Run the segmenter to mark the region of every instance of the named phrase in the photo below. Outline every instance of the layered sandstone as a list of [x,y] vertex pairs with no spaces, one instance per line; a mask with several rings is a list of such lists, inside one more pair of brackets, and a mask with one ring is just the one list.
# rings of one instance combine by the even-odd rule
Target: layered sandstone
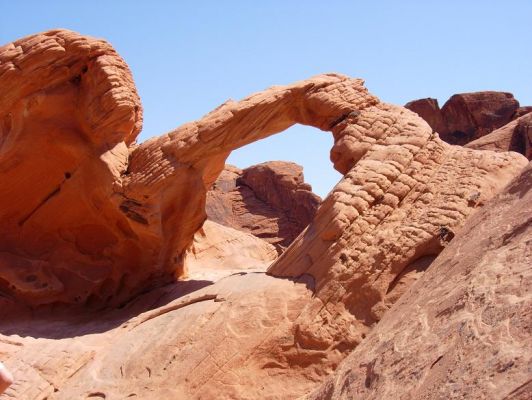
[[275,246],[280,253],[290,244],[312,220],[321,201],[319,197],[312,192],[312,187],[304,182],[303,168],[295,163],[278,161],[270,161],[241,170],[235,167],[226,165],[211,189],[207,194],[206,211],[208,219],[229,227],[249,233]]
[[335,373],[308,399],[319,400],[364,399],[443,399],[455,398],[476,399],[529,399],[532,392],[530,377],[530,364],[532,360],[532,342],[530,338],[532,303],[530,288],[532,281],[532,164],[500,194],[469,220],[446,249],[440,254],[420,280],[410,289],[384,317],[359,347],[345,359]]
[[[21,84],[25,68],[18,60],[33,54],[30,65],[39,62],[53,74],[62,74],[51,88],[35,71],[34,91],[18,97],[6,91],[14,103],[0,106],[0,115],[18,121],[2,132],[2,179],[10,183],[0,193],[2,251],[0,353],[18,382],[6,393],[15,398],[39,399],[108,398],[187,398],[290,399],[306,394],[333,371],[345,356],[360,344],[398,298],[431,266],[441,250],[450,244],[467,219],[518,174],[528,161],[517,153],[472,150],[444,143],[418,115],[404,108],[383,103],[365,89],[362,80],[335,74],[322,75],[286,86],[276,86],[236,102],[226,102],[203,118],[139,145],[132,144],[140,110],[128,70],[107,44],[66,31],[55,31],[27,38],[0,49],[1,69],[14,59],[11,81]],[[242,271],[220,278],[185,280],[187,258],[193,253],[199,268],[223,250],[232,255],[244,238],[235,233],[236,247],[219,245],[209,237],[205,209],[208,190],[212,187],[232,150],[286,129],[297,122],[331,132],[335,140],[330,160],[344,176],[321,205],[313,221],[269,269],[269,274]],[[58,191],[52,183],[55,172],[43,177],[46,168],[58,172],[67,153],[77,163]],[[110,88],[104,96],[86,104],[81,99],[98,89],[84,87],[95,82]],[[93,145],[85,136],[99,140],[109,125],[117,145]],[[78,79],[75,59],[92,60],[90,54],[98,55]],[[47,100],[34,113],[25,101],[38,95]],[[76,108],[66,117],[45,106],[57,104]],[[25,202],[41,204],[21,225]],[[59,303],[85,303],[85,308],[57,312]],[[33,137],[49,157],[46,165],[31,143]],[[89,305],[121,304],[92,314]],[[87,114],[100,99],[107,108]],[[103,69],[93,68],[101,56],[108,62]],[[53,196],[42,196],[33,186],[52,191]],[[53,104],[55,89],[65,96]],[[226,233],[214,233],[213,239],[230,236]],[[34,156],[40,169],[30,168]],[[99,127],[95,121],[114,121]],[[128,135],[118,127],[132,127]],[[34,306],[50,302],[49,309]],[[72,62],[60,64],[65,57]]]

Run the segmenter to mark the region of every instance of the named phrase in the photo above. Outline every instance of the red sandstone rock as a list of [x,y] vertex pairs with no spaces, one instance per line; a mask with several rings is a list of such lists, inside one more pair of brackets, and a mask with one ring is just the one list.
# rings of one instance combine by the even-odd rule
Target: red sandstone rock
[[447,132],[441,135],[442,139],[452,144],[465,144],[472,140],[479,138],[504,125],[511,121],[513,116],[518,108],[519,104],[510,93],[487,91],[480,92],[457,94],[451,97],[442,108],[441,112],[447,128]]
[[[362,80],[329,73],[287,86],[276,86],[237,102],[227,102],[198,121],[188,123],[167,134],[134,147],[130,134],[108,133],[119,139],[117,151],[82,140],[91,126],[47,109],[20,112],[6,131],[9,144],[25,138],[18,158],[9,158],[0,146],[1,178],[17,184],[0,192],[2,227],[3,262],[1,266],[0,353],[18,380],[6,393],[15,398],[39,399],[112,398],[122,396],[165,399],[181,398],[290,399],[306,394],[333,372],[343,358],[357,347],[408,288],[430,272],[435,258],[471,216],[525,167],[528,161],[518,154],[475,150],[450,145],[440,140],[426,122],[409,110],[381,102],[364,88]],[[185,266],[196,236],[205,219],[206,194],[223,169],[230,151],[286,129],[297,122],[332,132],[335,141],[330,158],[344,177],[323,202],[310,225],[269,269],[270,275],[241,272],[217,281],[189,280],[154,289],[153,285],[185,275]],[[65,71],[66,80],[57,79],[55,88],[66,96],[58,105],[76,106],[75,115],[84,115],[83,90],[70,88],[85,80],[102,82],[135,100],[126,69],[107,44],[62,31],[33,36],[19,43],[29,55],[51,36],[53,52],[44,59],[52,72]],[[68,154],[83,158],[67,182],[21,224],[18,208],[11,201],[34,201],[31,184],[38,185],[46,163],[34,172],[27,164],[42,153],[30,151],[37,127],[58,140],[48,143],[42,133],[36,140],[49,156]],[[73,75],[56,61],[70,55],[71,43],[79,43],[83,49],[99,48],[114,63],[95,78]],[[109,96],[108,111],[89,120],[112,120],[120,126],[135,120],[136,105],[128,100],[122,108],[117,97]],[[122,307],[105,309],[95,314],[85,309],[58,312],[57,302],[74,302],[73,295],[104,305],[108,298]],[[39,80],[18,102],[37,94],[52,96],[45,81]],[[207,250],[227,233],[204,236]],[[0,106],[1,118],[18,109],[12,104]],[[10,60],[9,51],[19,45],[0,49],[1,61]],[[31,310],[36,303],[52,303],[54,307]],[[43,284],[54,287],[54,292],[40,292]],[[445,317],[438,326],[455,326]],[[103,128],[92,133],[99,139],[106,132]],[[521,382],[519,375],[509,375],[513,383]],[[79,57],[75,46],[70,65]],[[25,71],[17,60],[13,70]],[[426,286],[440,288],[432,278]],[[209,261],[219,250],[207,252]],[[405,323],[401,318],[398,329],[401,333]]]
[[274,246],[250,234],[207,220],[202,227],[196,234],[192,245],[188,250],[185,257],[185,266],[186,276],[190,279],[216,281],[225,276],[245,270],[265,271],[270,264],[278,257]]
[[321,201],[319,197],[312,192],[311,186],[304,182],[302,167],[294,163],[277,161],[272,161],[247,168],[242,171],[235,167],[227,166],[214,184],[213,189],[207,193],[206,213],[209,219],[232,228],[253,234],[271,244],[275,245],[279,252],[286,248],[312,220]]
[[532,163],[503,193],[490,202],[469,220],[450,244],[436,259],[418,282],[414,284],[378,324],[359,347],[343,361],[337,370],[313,395],[305,397],[310,400],[371,399],[529,399],[531,393],[530,368],[532,345],[530,338],[532,303],[530,288],[532,281]]
[[405,104],[405,108],[409,109],[417,114],[427,122],[431,127],[434,130],[440,134],[440,136],[447,134],[447,127],[442,115],[437,99],[430,98],[421,99],[415,100]]
[[513,119],[530,112],[529,107],[519,107],[519,103],[510,93],[490,91],[456,94],[450,98],[440,110],[437,100],[431,98],[415,100],[408,103],[404,106],[415,112],[425,120],[437,132],[443,140],[451,144],[458,144],[463,145],[471,141],[486,135],[508,123]]
[[466,144],[465,147],[482,150],[509,151],[514,151],[525,155],[529,160],[532,159],[532,114],[528,113],[521,117],[494,131],[487,135]]
[[0,182],[0,288],[30,303],[37,304],[53,302],[84,303],[88,301],[104,302],[111,297],[129,297],[132,289],[154,274],[154,269],[143,267],[157,261],[147,255],[152,247],[147,233],[121,209],[132,208],[118,190],[122,174],[127,173],[128,147],[141,129],[142,117],[140,102],[127,65],[107,42],[84,37],[70,31],[50,31],[22,39],[0,48]]
[[532,112],[532,106],[524,106],[518,108],[514,116],[514,119],[518,118],[522,116]]

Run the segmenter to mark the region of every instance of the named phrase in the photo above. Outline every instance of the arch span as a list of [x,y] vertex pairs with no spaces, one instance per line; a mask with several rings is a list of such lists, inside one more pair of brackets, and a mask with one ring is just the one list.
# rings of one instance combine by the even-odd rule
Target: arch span
[[446,145],[419,116],[401,107],[385,104],[366,91],[362,80],[336,74],[321,75],[291,85],[273,87],[237,102],[225,103],[201,119],[137,146],[133,143],[141,124],[141,107],[128,67],[107,43],[66,31],[52,31],[22,39],[0,49],[0,84],[5,94],[0,102],[0,179],[7,183],[0,188],[0,289],[30,304],[122,302],[140,290],[171,279],[182,272],[183,255],[205,218],[205,194],[218,175],[230,151],[300,123],[331,132],[334,138],[331,160],[344,177],[321,205],[315,220],[270,269],[271,274],[283,276],[313,275],[317,282],[316,298],[301,317],[296,337],[302,347],[318,349],[360,341],[359,335],[382,315],[386,293],[400,272],[418,258],[436,254],[444,244],[444,233],[459,228],[467,216],[517,174],[527,160],[515,154],[475,151]]

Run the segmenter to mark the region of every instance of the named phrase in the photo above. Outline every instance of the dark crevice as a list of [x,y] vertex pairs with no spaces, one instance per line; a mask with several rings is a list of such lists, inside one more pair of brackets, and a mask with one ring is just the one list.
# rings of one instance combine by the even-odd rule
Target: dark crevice
[[341,115],[339,118],[331,122],[331,123],[329,126],[329,131],[333,130],[334,127],[344,121],[349,115],[349,113],[348,113]]
[[431,370],[443,357],[443,355],[440,356],[434,361],[430,367]]
[[49,201],[60,193],[62,186],[66,181],[72,177],[73,173],[67,171],[64,175],[64,180],[38,204],[35,208],[22,219],[18,223],[19,226],[23,226],[35,213]]
[[50,200],[58,194],[59,194],[61,189],[61,185],[59,185],[40,202],[28,215],[21,220],[20,220],[18,224],[19,226],[23,226],[27,221],[30,218],[42,207]]
[[81,75],[77,75],[72,78],[71,78],[70,82],[75,85],[78,86],[80,85],[81,81]]
[[142,210],[142,204],[136,201],[131,199],[127,199],[120,204],[119,209],[130,219],[141,224],[148,225],[148,220],[141,214]]

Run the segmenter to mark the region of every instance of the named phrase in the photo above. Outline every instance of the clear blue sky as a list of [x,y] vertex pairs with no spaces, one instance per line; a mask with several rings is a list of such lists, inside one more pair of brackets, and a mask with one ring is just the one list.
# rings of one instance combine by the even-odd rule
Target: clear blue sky
[[[303,1],[106,1],[56,1],[0,0],[0,43],[4,44],[31,33],[61,27],[109,40],[130,65],[143,102],[145,119],[141,140],[170,130],[187,121],[196,119],[229,98],[237,99],[275,84],[284,84],[325,72],[338,72],[365,79],[369,89],[384,101],[400,104],[421,97],[437,97],[441,104],[453,93],[480,90],[501,90],[513,92],[522,105],[532,105],[532,0],[477,0]],[[332,141],[329,134],[307,127],[294,127],[284,133],[235,151],[228,161],[241,167],[268,160],[291,160],[304,165],[306,178],[320,195],[325,195],[340,178],[333,170],[328,156]]]

